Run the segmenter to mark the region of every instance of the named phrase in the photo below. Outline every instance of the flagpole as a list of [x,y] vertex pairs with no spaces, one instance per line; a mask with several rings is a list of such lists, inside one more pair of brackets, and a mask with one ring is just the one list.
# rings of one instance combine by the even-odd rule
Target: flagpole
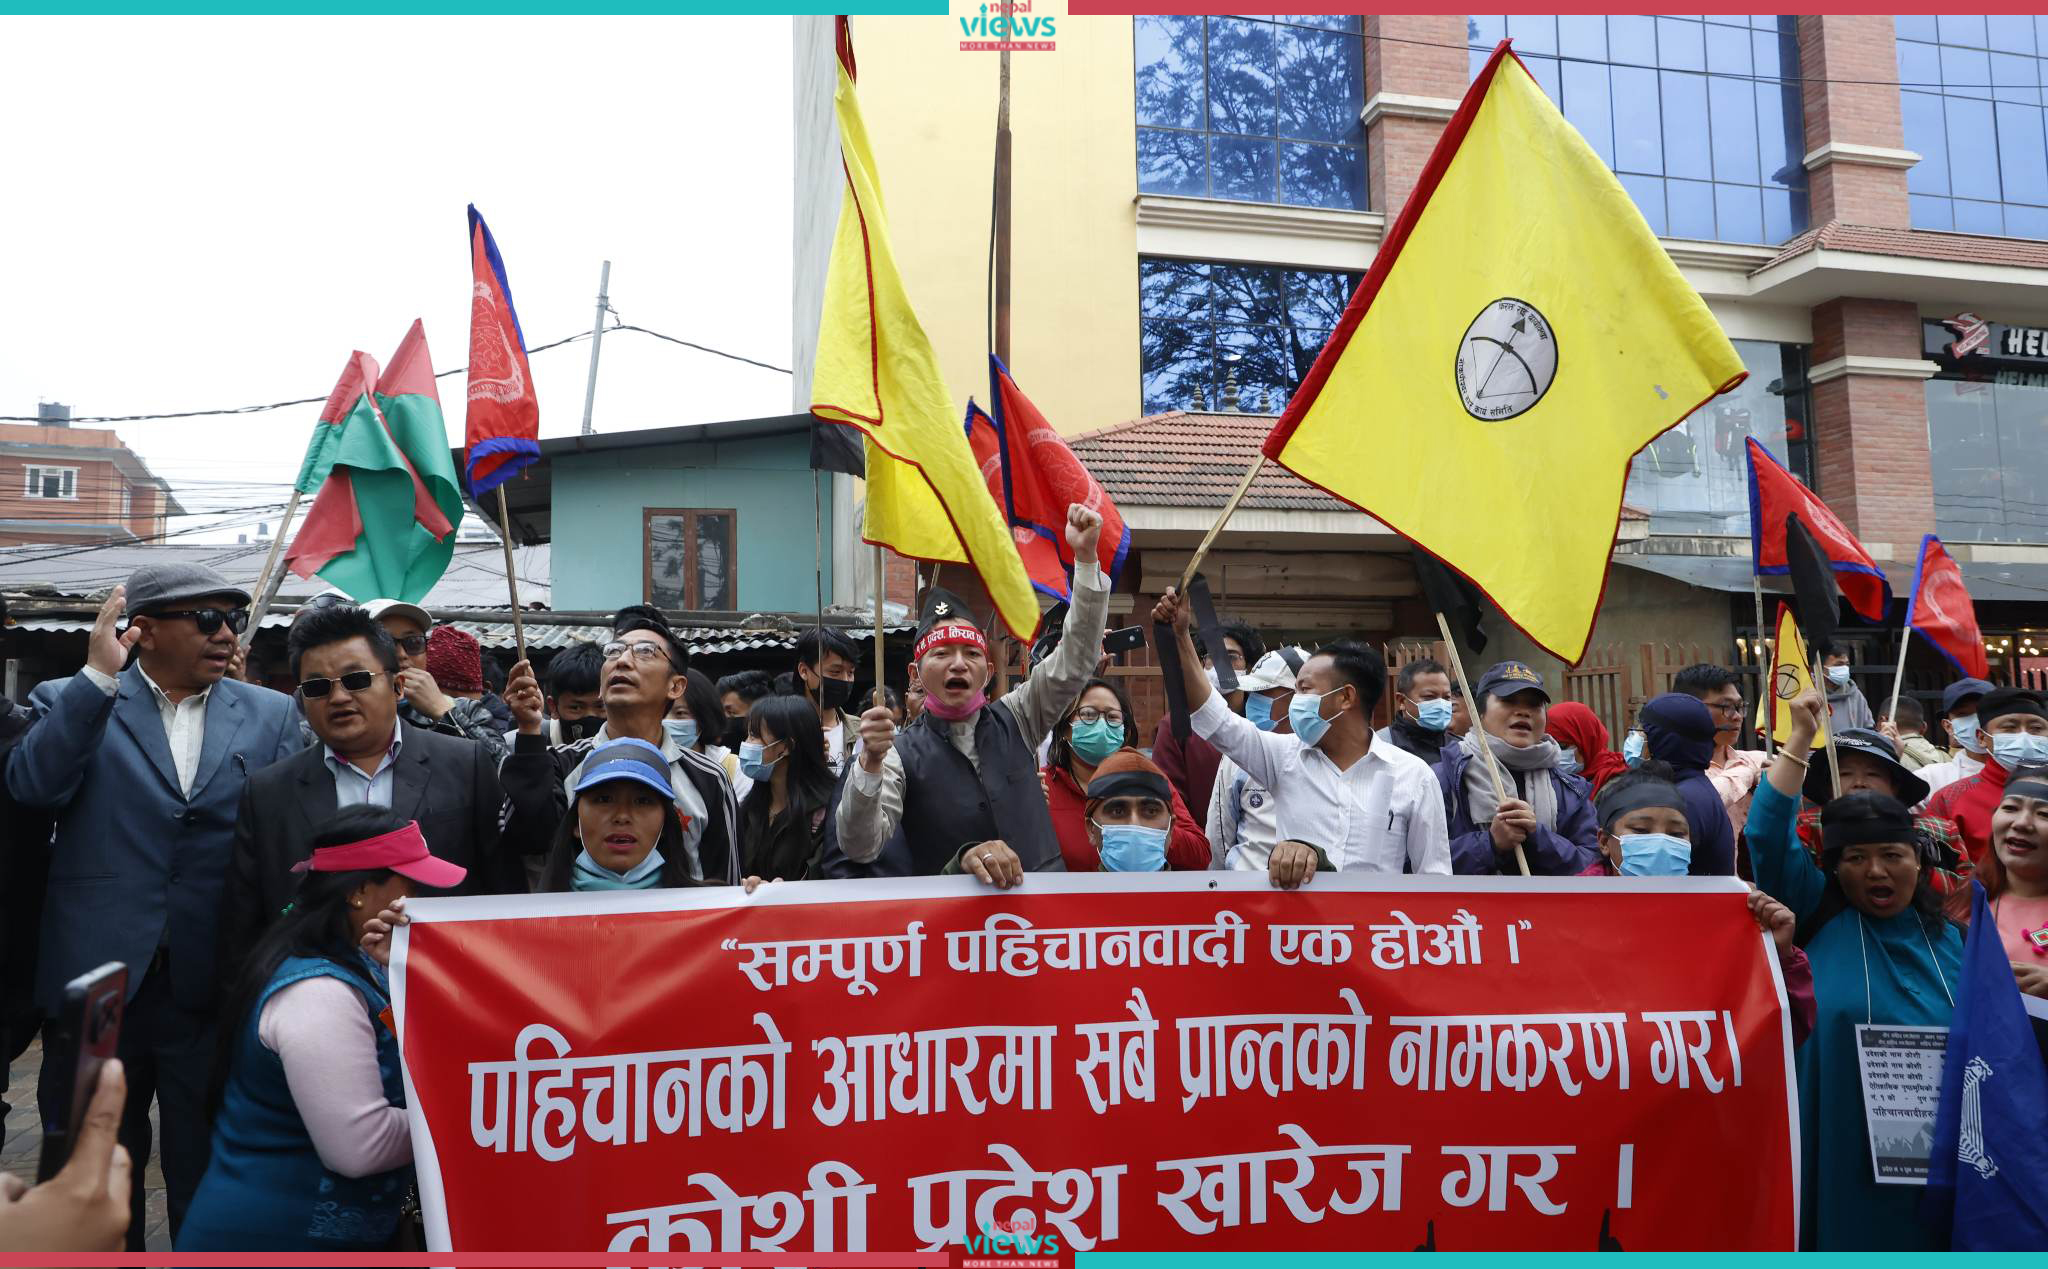
[[295,487],[286,505],[282,519],[269,551],[257,584],[255,605],[240,639],[241,646],[245,651],[251,644],[257,630],[272,604],[282,581],[283,570],[280,559],[286,536],[294,518],[302,495]]
[[[1759,575],[1755,572],[1753,559],[1752,587],[1756,618],[1756,633],[1753,644],[1759,675],[1759,700],[1765,699],[1765,694],[1775,691],[1771,676],[1772,661],[1765,643],[1765,610]],[[1775,753],[1774,725],[1766,725],[1763,729],[1763,741],[1767,757]],[[1773,723],[1775,711],[1774,706],[1772,711]]]
[[1825,745],[1831,782],[1831,796],[1840,796],[1840,775],[1833,722],[1824,687],[1824,657],[1816,652],[1813,661],[1811,683],[1821,697],[1821,707],[1823,714],[1823,731],[1826,738]]
[[1211,546],[1247,493],[1252,482],[1266,462],[1266,456],[1262,453],[1257,456],[1216,520],[1201,542],[1185,568],[1179,584],[1180,591],[1184,594]]
[[597,383],[604,317],[609,310],[608,299],[608,281],[611,261],[607,260],[602,263],[600,287],[596,302],[596,314],[592,335],[592,345],[581,430],[581,434],[590,435],[594,433],[593,420],[594,396]]
[[520,603],[517,592],[516,569],[504,483],[500,481],[496,489],[501,540],[504,548],[506,578],[518,661],[525,661],[527,657]]
[[[1458,681],[1460,691],[1473,715],[1471,726],[1481,730],[1481,739],[1479,744],[1495,795],[1497,805],[1507,800],[1507,793],[1497,761],[1485,736],[1484,730],[1478,714],[1481,705],[1473,696],[1456,643],[1452,635],[1446,616],[1439,611],[1436,616],[1440,631]],[[1530,872],[1523,844],[1518,842],[1513,850],[1521,875],[1528,876]]]
[[879,541],[875,546],[874,642],[875,656],[875,684],[871,700],[871,705],[878,706],[885,704],[884,688],[885,677],[884,610],[886,571],[885,549]]
[[1909,624],[1902,628],[1900,653],[1895,674],[1894,687],[1886,717],[1896,729],[1896,710],[1901,694],[1903,675],[1910,643],[1912,628]]
[[995,145],[994,202],[994,264],[993,303],[994,311],[993,352],[1007,367],[1010,363],[1012,216],[1012,141],[1010,125],[1010,53],[1005,47],[999,54],[999,102]]

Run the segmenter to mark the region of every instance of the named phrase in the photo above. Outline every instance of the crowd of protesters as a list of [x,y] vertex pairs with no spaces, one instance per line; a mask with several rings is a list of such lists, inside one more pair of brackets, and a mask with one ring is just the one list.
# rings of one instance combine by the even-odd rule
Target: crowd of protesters
[[[1424,658],[1389,674],[1380,653],[1358,641],[1287,647],[1236,621],[1199,647],[1182,597],[1169,591],[1151,613],[1178,642],[1180,715],[1161,719],[1147,751],[1122,676],[1103,673],[1109,584],[1096,559],[1101,520],[1076,506],[1065,529],[1075,565],[1071,606],[1021,682],[993,698],[989,639],[957,597],[934,590],[919,621],[907,693],[855,696],[860,649],[837,629],[810,630],[782,680],[754,669],[711,680],[658,609],[622,608],[608,641],[558,651],[541,674],[522,660],[493,693],[473,639],[408,603],[333,599],[303,607],[288,634],[292,697],[238,679],[249,595],[196,565],[146,566],[102,608],[80,673],[42,686],[3,720],[9,854],[49,845],[35,1003],[49,1013],[67,981],[111,959],[130,967],[126,1021],[73,1173],[0,1203],[0,1229],[29,1229],[63,1201],[84,1230],[112,1229],[109,1207],[128,1201],[127,1247],[140,1251],[142,1188],[129,1182],[157,1147],[179,1250],[370,1250],[406,1245],[412,1161],[384,967],[410,894],[569,892],[958,873],[1006,889],[1037,871],[1247,870],[1293,890],[1322,872],[1639,877],[1738,875],[1754,883],[1750,910],[1778,950],[1798,1041],[1804,1247],[1902,1250],[1945,1245],[1904,1188],[1873,1183],[1855,1058],[1856,1023],[1945,1024],[1953,1006],[1970,878],[1983,880],[2021,991],[2048,997],[2048,703],[2037,693],[1965,679],[1946,690],[1935,725],[1907,701],[1881,725],[1830,655],[1821,687],[1788,704],[1793,734],[1772,759],[1750,745],[1740,677],[1725,667],[1691,666],[1642,708],[1624,741],[1519,661],[1484,667],[1466,698],[1445,666]],[[1839,787],[1810,748],[1820,727],[1835,731]],[[1371,725],[1390,688],[1390,723]]]

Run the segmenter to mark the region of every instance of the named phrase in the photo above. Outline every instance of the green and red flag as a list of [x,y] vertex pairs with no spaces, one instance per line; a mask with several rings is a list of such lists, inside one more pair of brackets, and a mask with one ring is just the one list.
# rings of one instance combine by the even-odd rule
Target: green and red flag
[[379,597],[418,603],[444,573],[450,561],[463,506],[422,324],[416,320],[384,371],[368,353],[354,353],[321,414],[296,487],[318,494],[286,554],[287,564],[302,578],[316,575],[356,599]]

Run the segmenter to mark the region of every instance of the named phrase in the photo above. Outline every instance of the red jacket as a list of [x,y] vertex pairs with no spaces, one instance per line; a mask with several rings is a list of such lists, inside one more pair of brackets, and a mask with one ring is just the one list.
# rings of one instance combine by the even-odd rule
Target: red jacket
[[1987,762],[1977,774],[1937,790],[1923,807],[1922,814],[1952,820],[1960,832],[1965,852],[1973,865],[1979,863],[1990,845],[1992,816],[2003,797],[2008,772],[1994,760]]
[[[1083,790],[1065,769],[1049,766],[1041,769],[1041,779],[1047,798],[1048,808],[1066,868],[1071,872],[1093,872],[1101,870],[1099,854],[1086,832],[1086,799]],[[1190,816],[1179,793],[1168,786],[1172,797],[1172,821],[1167,844],[1167,863],[1170,870],[1208,870],[1211,862],[1210,846],[1203,829]]]
[[1173,735],[1170,717],[1162,716],[1156,728],[1150,758],[1167,777],[1170,784],[1188,804],[1202,806],[1206,816],[1221,758],[1220,752],[1198,735],[1191,734],[1184,742]]

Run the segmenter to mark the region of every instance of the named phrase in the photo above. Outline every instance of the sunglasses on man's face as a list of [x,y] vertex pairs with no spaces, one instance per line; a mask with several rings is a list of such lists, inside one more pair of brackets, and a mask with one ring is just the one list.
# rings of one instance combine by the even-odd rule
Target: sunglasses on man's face
[[427,647],[428,639],[426,635],[420,634],[394,636],[394,641],[399,649],[409,656],[417,656],[422,654]]
[[215,607],[197,609],[164,611],[143,614],[155,620],[191,619],[202,636],[211,636],[225,624],[236,634],[242,633],[246,628],[249,618],[249,610],[245,608],[226,610]]
[[337,678],[317,677],[303,680],[297,689],[302,698],[321,699],[330,695],[336,682],[353,695],[367,691],[380,675],[369,671],[355,671],[343,674]]

